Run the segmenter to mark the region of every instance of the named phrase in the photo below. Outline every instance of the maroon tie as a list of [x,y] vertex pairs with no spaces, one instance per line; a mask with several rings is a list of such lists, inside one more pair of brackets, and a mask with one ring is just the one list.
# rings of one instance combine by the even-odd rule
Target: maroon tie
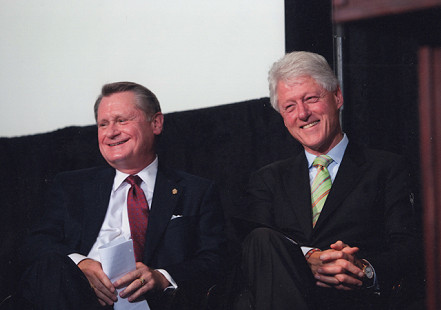
[[126,182],[130,184],[131,186],[128,193],[127,202],[128,215],[133,243],[136,261],[142,261],[144,248],[146,231],[148,222],[149,210],[148,204],[145,195],[143,191],[140,187],[142,181],[140,177],[131,175],[126,178]]

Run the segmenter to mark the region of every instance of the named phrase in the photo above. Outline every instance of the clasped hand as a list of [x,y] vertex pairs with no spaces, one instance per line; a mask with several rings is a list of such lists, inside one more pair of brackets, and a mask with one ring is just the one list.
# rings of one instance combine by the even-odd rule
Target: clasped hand
[[136,270],[128,273],[113,283],[110,280],[103,271],[100,263],[90,259],[85,259],[78,264],[78,266],[86,276],[97,297],[99,302],[102,306],[111,305],[117,301],[117,289],[124,288],[119,294],[121,298],[126,298],[130,301],[134,301],[149,291],[154,290],[163,290],[170,285],[169,281],[165,278],[163,274],[156,270],[152,269],[140,262],[136,262]]
[[309,257],[308,262],[314,276],[317,281],[316,284],[321,287],[331,288],[330,287],[342,290],[353,290],[362,286],[362,279],[364,275],[363,271],[357,266],[359,259],[355,257],[355,253],[357,253],[359,249],[356,247],[351,247],[345,244],[341,241],[338,241],[331,245],[331,249],[324,251],[319,251],[314,253]]

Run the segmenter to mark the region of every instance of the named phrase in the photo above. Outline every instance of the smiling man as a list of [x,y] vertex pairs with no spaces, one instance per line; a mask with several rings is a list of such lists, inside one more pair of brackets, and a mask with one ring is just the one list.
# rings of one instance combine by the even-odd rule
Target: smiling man
[[246,212],[241,218],[240,224],[247,223],[247,236],[244,241],[242,267],[247,287],[238,298],[236,309],[378,309],[387,308],[387,299],[393,285],[412,270],[414,257],[417,247],[406,164],[400,156],[383,151],[372,150],[351,142],[340,126],[339,111],[343,104],[343,97],[336,78],[325,59],[319,55],[307,52],[294,52],[286,55],[273,65],[269,73],[270,100],[273,106],[280,114],[288,131],[303,146],[304,151],[294,157],[268,165],[257,172],[251,177],[245,198]]
[[[157,98],[151,91],[140,85],[128,81],[104,85],[94,107],[98,130],[98,142],[100,151],[109,166],[62,173],[55,178],[48,198],[46,215],[32,231],[21,251],[24,264],[29,266],[22,279],[17,309],[94,309],[111,308],[117,300],[117,294],[131,302],[145,298],[152,309],[198,309],[199,303],[210,287],[215,284],[220,275],[223,243],[223,217],[213,182],[186,173],[166,168],[159,160],[155,152],[156,137],[162,132],[164,118]],[[98,248],[118,238],[132,239],[137,270],[128,273],[112,283],[102,269]]]

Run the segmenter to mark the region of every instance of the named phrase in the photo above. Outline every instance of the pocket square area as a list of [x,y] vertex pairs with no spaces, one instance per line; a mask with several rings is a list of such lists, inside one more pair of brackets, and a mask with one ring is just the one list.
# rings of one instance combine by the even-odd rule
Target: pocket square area
[[182,217],[182,215],[172,215],[171,220]]

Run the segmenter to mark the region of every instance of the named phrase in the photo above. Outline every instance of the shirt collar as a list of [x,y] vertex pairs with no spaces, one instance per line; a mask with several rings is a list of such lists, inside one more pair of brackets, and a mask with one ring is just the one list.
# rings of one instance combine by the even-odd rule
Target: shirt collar
[[[143,181],[145,183],[150,187],[150,186],[154,187],[154,185],[158,168],[158,157],[156,156],[155,160],[137,174]],[[112,191],[114,191],[118,190],[125,180],[129,175],[118,170],[116,170]]]
[[[341,141],[333,148],[326,154],[330,156],[336,164],[340,164],[342,160],[347,146],[349,141],[346,134],[344,132],[344,135]],[[311,168],[314,160],[317,156],[308,152],[305,149],[305,153],[308,163],[308,168]]]

